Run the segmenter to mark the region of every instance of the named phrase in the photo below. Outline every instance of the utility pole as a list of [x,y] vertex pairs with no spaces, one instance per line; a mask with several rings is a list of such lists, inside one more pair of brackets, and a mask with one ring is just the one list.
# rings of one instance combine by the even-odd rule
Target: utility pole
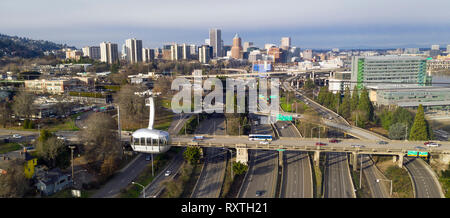
[[362,166],[363,160],[362,159],[363,155],[361,153],[361,159],[360,163],[361,161],[360,170],[360,182],[359,183],[360,187],[359,187],[361,190],[362,186],[362,173],[363,167]]
[[405,137],[405,141],[407,141],[408,125],[406,122],[406,126]]
[[71,158],[72,172],[72,180],[74,183],[75,185],[74,174],[74,166],[73,155],[73,151],[75,147],[76,146],[69,146],[69,147],[71,150]]

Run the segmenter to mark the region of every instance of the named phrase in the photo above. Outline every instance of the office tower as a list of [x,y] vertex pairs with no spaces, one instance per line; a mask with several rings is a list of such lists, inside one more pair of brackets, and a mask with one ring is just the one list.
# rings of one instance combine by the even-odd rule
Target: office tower
[[155,56],[154,50],[152,49],[147,48],[143,48],[142,51],[143,56],[142,58],[143,62],[147,63],[154,60]]
[[312,60],[313,54],[313,53],[311,49],[305,49],[302,54],[303,54],[303,59],[306,60]]
[[282,37],[281,40],[281,45],[280,47],[285,50],[289,50],[289,49],[291,45],[291,38],[289,37]]
[[199,48],[198,52],[199,56],[199,61],[202,63],[208,63],[211,58],[212,58],[213,54],[213,47],[212,47],[208,45],[204,45],[200,47]]
[[233,39],[233,44],[231,50],[231,58],[238,59],[242,59],[242,52],[241,39],[237,33]]
[[118,62],[119,58],[118,53],[118,48],[117,44],[109,42],[102,42],[100,45],[101,61],[104,62],[111,64],[114,63]]
[[271,47],[267,52],[267,54],[273,57],[273,61],[276,63],[282,63],[286,62],[285,59],[285,54],[281,48],[275,47]]
[[222,49],[222,51],[224,54],[224,56],[229,57],[231,56],[231,50],[232,46],[228,45],[224,45]]
[[253,42],[244,42],[243,47],[243,51],[246,52],[248,51],[248,47],[249,49],[252,45],[253,47]]
[[182,59],[185,60],[190,59],[190,46],[184,43],[183,42],[182,49]]
[[134,38],[130,39],[127,39],[125,45],[126,45],[127,57],[128,55],[127,60],[129,63],[133,63],[142,62],[142,40],[138,40]]
[[212,48],[213,46],[213,57],[222,57],[222,45],[221,30],[219,29],[213,28],[215,29],[210,29],[209,34],[209,44]]
[[272,47],[276,47],[276,45],[274,44],[265,44],[264,47],[265,50],[268,50]]
[[390,83],[397,84],[417,84],[423,86],[431,83],[431,77],[426,75],[426,58],[422,57],[406,56],[354,56],[352,59],[352,74],[351,72],[352,89],[356,84],[359,90],[364,86]]

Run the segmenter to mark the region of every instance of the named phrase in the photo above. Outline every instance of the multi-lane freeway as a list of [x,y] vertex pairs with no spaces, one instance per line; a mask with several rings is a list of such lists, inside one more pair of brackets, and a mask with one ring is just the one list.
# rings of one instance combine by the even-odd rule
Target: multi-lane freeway
[[324,181],[323,188],[324,198],[356,198],[355,190],[350,173],[346,153],[336,153],[332,152],[326,154],[326,157],[324,173]]
[[422,159],[412,158],[406,158],[404,165],[407,169],[411,176],[415,192],[415,198],[443,198],[444,196],[442,192],[441,188],[436,178],[431,170]]

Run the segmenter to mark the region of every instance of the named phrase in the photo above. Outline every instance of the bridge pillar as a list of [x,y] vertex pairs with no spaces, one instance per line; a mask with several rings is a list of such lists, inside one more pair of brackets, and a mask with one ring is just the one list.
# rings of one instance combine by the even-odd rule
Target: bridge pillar
[[398,159],[398,158],[395,154],[393,157],[393,163],[396,163]]
[[240,162],[244,164],[248,165],[248,149],[246,148],[236,148],[236,162]]
[[314,154],[314,158],[313,159],[316,166],[319,166],[320,160],[320,151],[315,151]]
[[297,80],[297,89],[299,89],[300,80]]
[[399,153],[399,158],[397,162],[398,166],[398,167],[402,168],[403,166],[403,161],[404,157],[403,159],[404,155],[402,152],[400,155]]
[[352,157],[353,155],[352,162],[353,160],[352,165],[353,171],[357,171],[358,162],[357,161],[358,157],[358,153],[356,152],[352,152]]

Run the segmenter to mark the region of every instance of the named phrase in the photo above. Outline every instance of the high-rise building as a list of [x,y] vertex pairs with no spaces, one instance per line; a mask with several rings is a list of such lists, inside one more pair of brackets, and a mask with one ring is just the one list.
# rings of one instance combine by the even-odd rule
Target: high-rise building
[[369,85],[374,85],[390,83],[399,84],[417,84],[422,86],[431,84],[431,77],[427,76],[426,71],[426,58],[422,57],[408,56],[354,56],[352,59],[352,75],[351,73],[352,89],[353,89],[355,85],[360,89],[364,86]]
[[253,42],[244,42],[243,47],[243,51],[246,52],[248,51],[248,47],[249,49],[252,45],[253,47]]
[[291,38],[289,37],[282,37],[281,40],[281,45],[280,47],[285,50],[289,50],[289,49],[291,46]]
[[80,60],[83,55],[83,52],[79,50],[72,50],[70,49],[66,51],[66,59],[69,59],[78,60],[76,61]]
[[222,45],[221,30],[219,29],[214,28],[209,30],[209,41],[210,39],[209,45],[213,47],[213,57],[222,57]]
[[128,53],[126,44],[123,44],[122,47],[120,59],[123,60],[127,61],[128,59]]
[[184,43],[183,42],[182,49],[182,59],[186,60],[189,59],[190,59],[190,45],[188,45]]
[[233,44],[231,50],[231,58],[238,59],[242,59],[242,52],[241,39],[237,33],[233,39]]
[[190,50],[190,54],[193,55],[197,55],[198,49],[198,47],[194,44],[192,44],[189,46]]
[[119,58],[118,53],[118,48],[117,44],[109,42],[101,42],[100,45],[101,61],[104,62],[111,64],[114,63],[118,62]]
[[82,48],[83,54],[83,56],[89,57],[91,59],[95,60],[99,60],[101,58],[100,51],[100,47],[98,46],[87,46]]
[[303,54],[303,59],[306,60],[312,60],[313,56],[313,53],[311,49],[305,49],[302,54]]
[[175,43],[170,47],[171,49],[171,60],[180,60],[182,59],[183,51],[183,47]]
[[431,50],[439,50],[440,49],[440,45],[436,44],[431,46]]
[[155,56],[155,53],[153,49],[147,48],[143,48],[142,51],[143,56],[142,58],[143,62],[147,63],[154,60]]
[[126,49],[128,56],[127,60],[129,61],[127,62],[133,63],[142,62],[142,40],[138,40],[134,38],[130,39],[127,39],[126,42]]
[[202,63],[208,63],[209,61],[213,56],[213,47],[212,47],[208,45],[204,45],[200,47],[199,48],[198,52],[199,56],[199,61]]

